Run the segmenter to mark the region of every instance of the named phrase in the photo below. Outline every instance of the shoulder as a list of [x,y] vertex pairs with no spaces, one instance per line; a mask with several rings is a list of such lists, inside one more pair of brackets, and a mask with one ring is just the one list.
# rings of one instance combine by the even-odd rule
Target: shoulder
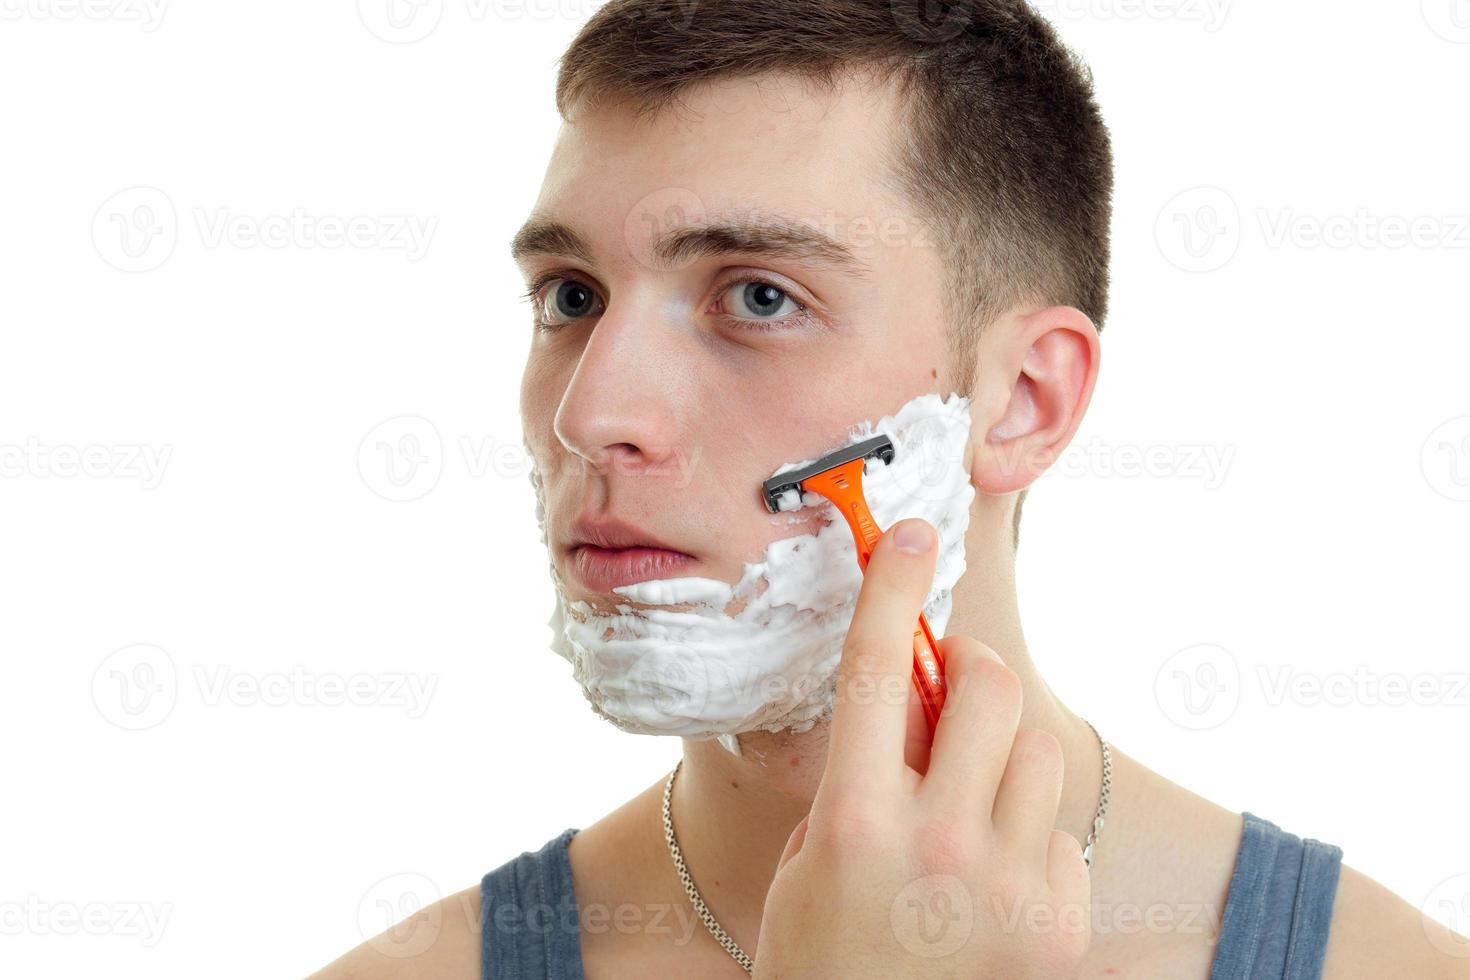
[[1382,885],[1346,864],[1341,867],[1322,976],[1328,980],[1409,976],[1425,980],[1470,980],[1470,939],[1458,935],[1432,919]]
[[[524,851],[483,876],[477,884],[424,907],[356,947],[308,979],[317,980],[480,980],[488,947],[484,918],[487,904],[496,905],[490,920],[497,934],[523,929],[543,932],[568,920],[551,915],[569,912],[573,931],[578,928],[571,876],[566,857],[567,843],[578,830],[569,827],[536,850]],[[575,956],[558,945],[551,943],[552,955]],[[517,949],[512,941],[501,952],[514,957]]]
[[308,980],[471,980],[479,980],[481,960],[480,888],[478,884],[422,909],[357,947],[311,976]]

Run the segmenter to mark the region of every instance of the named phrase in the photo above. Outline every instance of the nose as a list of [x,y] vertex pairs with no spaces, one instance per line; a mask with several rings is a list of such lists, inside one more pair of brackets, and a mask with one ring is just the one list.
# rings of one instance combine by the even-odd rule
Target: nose
[[586,461],[599,474],[619,473],[645,475],[661,472],[680,447],[681,428],[679,404],[687,389],[690,366],[680,364],[673,331],[650,313],[637,314],[630,306],[616,313],[610,304],[592,330],[559,405],[553,424],[556,437],[570,453]]

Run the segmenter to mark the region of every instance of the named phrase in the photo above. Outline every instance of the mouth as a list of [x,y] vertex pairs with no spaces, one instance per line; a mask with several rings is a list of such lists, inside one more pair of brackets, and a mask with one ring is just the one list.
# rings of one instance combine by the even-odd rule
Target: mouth
[[586,589],[599,593],[611,593],[614,588],[639,582],[685,575],[697,561],[693,556],[678,550],[639,527],[611,517],[599,519],[587,517],[574,522],[566,551],[570,574]]
[[690,555],[662,548],[641,546],[611,548],[585,543],[572,548],[569,555],[573,575],[586,589],[601,593],[610,593],[617,587],[655,579],[670,578],[686,574],[697,560]]

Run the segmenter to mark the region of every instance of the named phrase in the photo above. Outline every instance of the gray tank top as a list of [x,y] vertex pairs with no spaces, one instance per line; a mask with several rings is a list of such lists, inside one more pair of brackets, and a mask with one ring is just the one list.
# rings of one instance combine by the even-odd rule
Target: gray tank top
[[[1320,980],[1342,856],[1341,848],[1288,833],[1273,823],[1246,811],[1210,978],[1218,980]],[[578,915],[566,846],[579,829],[570,827],[535,851],[524,852],[484,876],[481,891],[482,937],[481,980],[583,980]]]

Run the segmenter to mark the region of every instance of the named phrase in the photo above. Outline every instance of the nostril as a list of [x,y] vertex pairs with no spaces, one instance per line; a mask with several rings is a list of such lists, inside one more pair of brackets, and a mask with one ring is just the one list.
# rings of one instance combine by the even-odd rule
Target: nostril
[[627,443],[618,443],[595,451],[593,465],[599,474],[636,468],[638,462],[642,457],[641,451],[634,445]]

